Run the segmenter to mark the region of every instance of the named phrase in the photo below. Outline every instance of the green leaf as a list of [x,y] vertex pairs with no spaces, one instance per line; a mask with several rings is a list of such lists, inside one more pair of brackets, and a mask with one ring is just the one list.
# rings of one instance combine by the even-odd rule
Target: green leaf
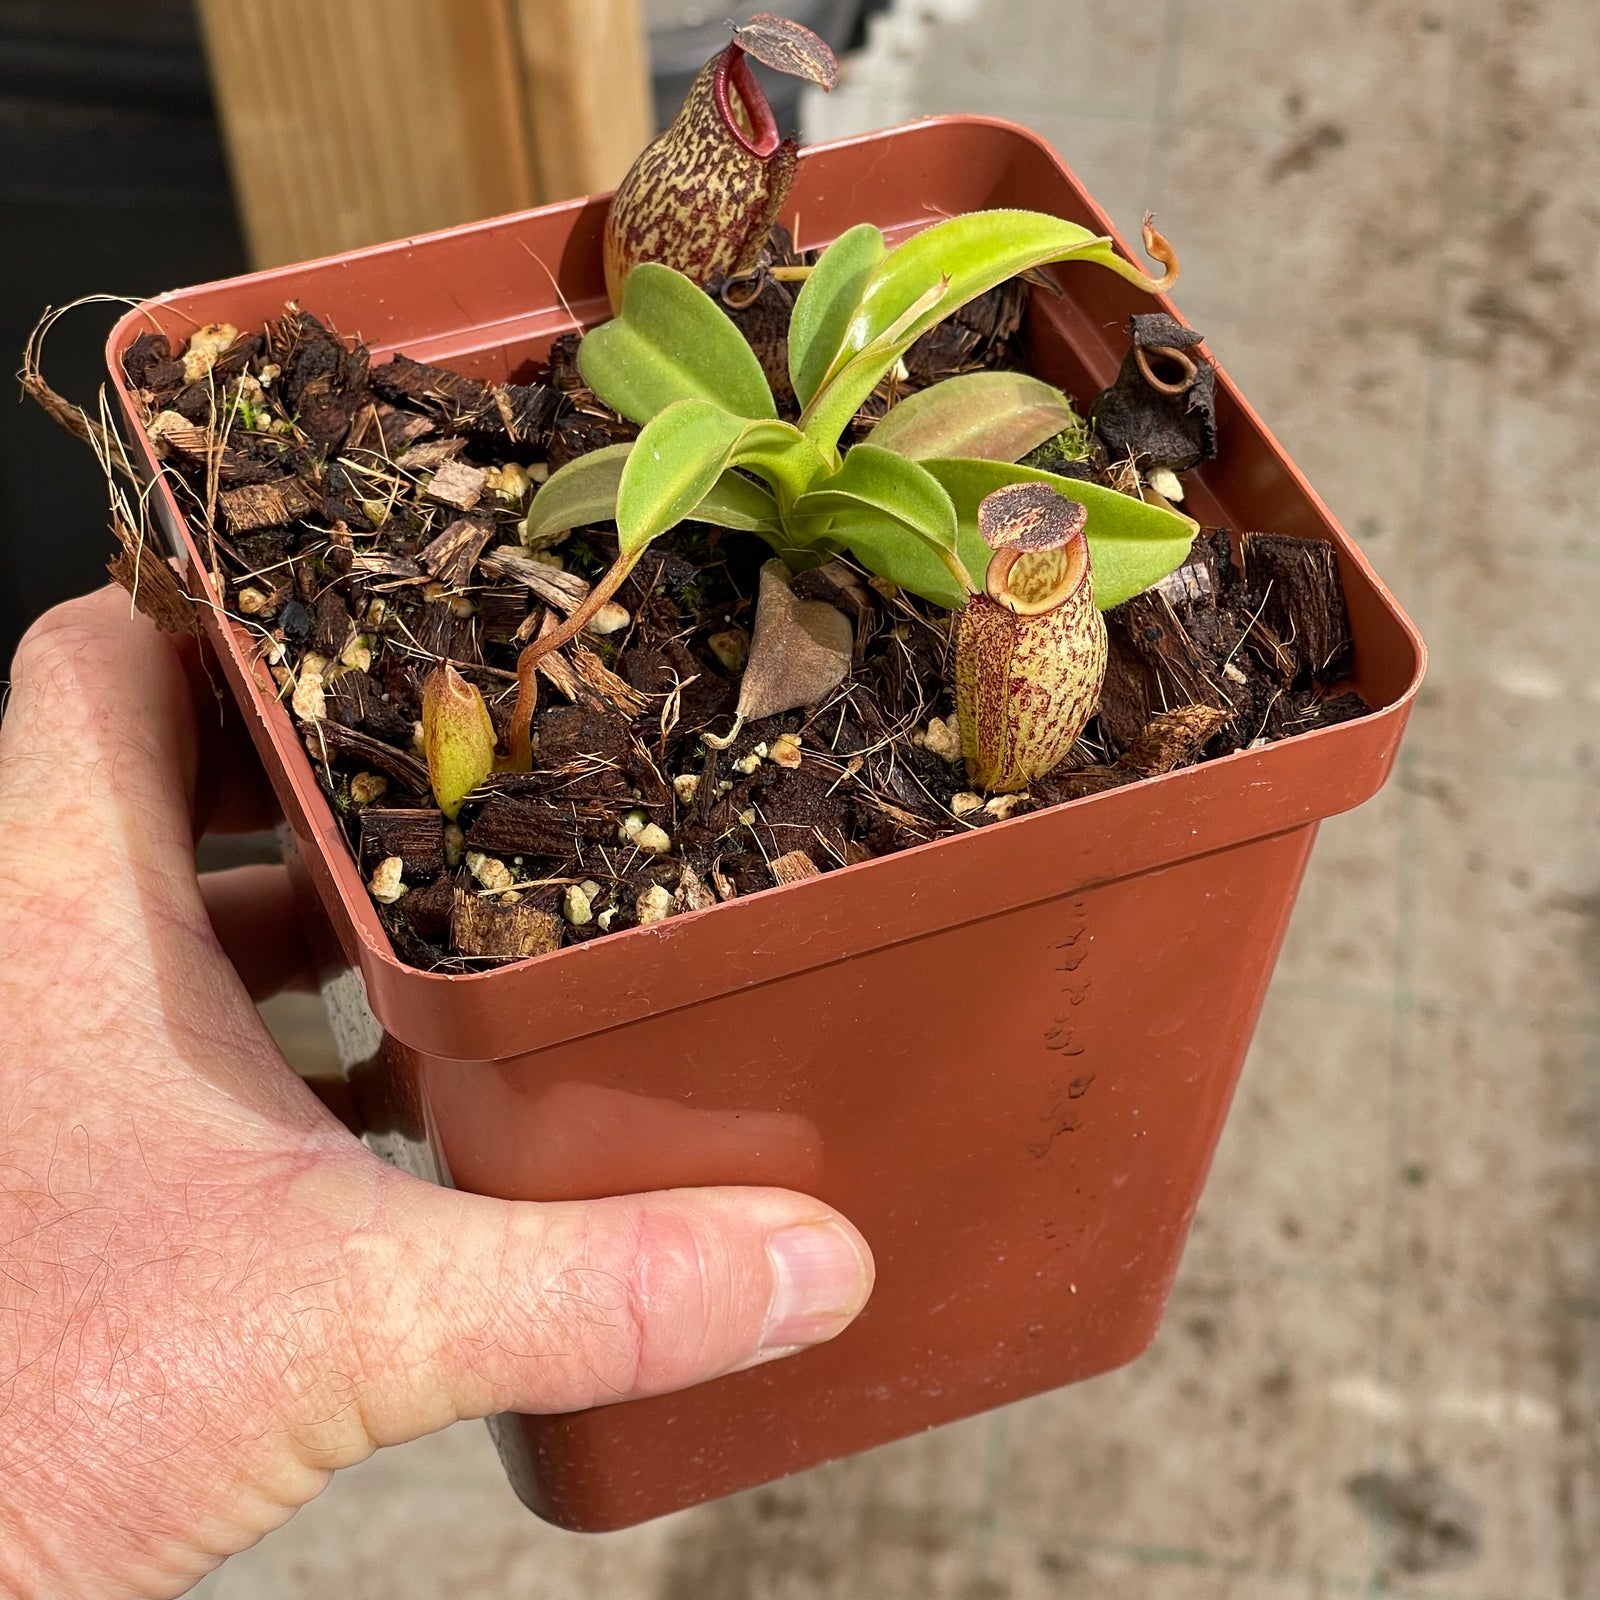
[[614,520],[617,488],[632,443],[625,443],[606,447],[578,457],[558,469],[536,490],[520,531],[523,544],[533,548],[549,536],[578,527]]
[[1027,374],[1007,371],[978,371],[951,378],[913,394],[893,406],[871,432],[871,443],[914,460],[957,457],[1013,462],[1079,420],[1064,392]]
[[958,611],[971,595],[968,586],[958,581],[947,563],[928,543],[908,537],[903,524],[888,517],[864,512],[837,520],[829,536],[844,547],[864,569],[891,580],[902,588],[948,610]]
[[[523,542],[531,545],[575,527],[615,521],[618,491],[624,466],[634,444],[630,442],[593,451],[564,465],[536,492],[523,526]],[[781,526],[777,505],[769,491],[741,473],[730,471],[721,476],[694,509],[697,519],[720,527],[767,536],[780,535]]]
[[788,335],[788,356],[791,381],[802,406],[808,403],[831,368],[853,318],[866,282],[885,254],[884,238],[877,228],[864,222],[846,231],[825,250],[802,287],[794,305]]
[[[840,469],[797,500],[794,509],[796,516],[833,515],[839,519],[833,531],[834,537],[850,539],[850,519],[864,514],[890,520],[905,532],[937,552],[955,555],[958,519],[949,495],[934,477],[915,462],[867,443],[850,450]],[[898,582],[892,571],[873,569]]]
[[921,464],[948,491],[959,521],[958,547],[963,562],[980,586],[991,553],[977,530],[977,505],[996,488],[1023,481],[1045,481],[1088,508],[1087,534],[1096,607],[1104,611],[1140,593],[1183,564],[1199,526],[1192,519],[1098,485],[1018,465],[979,460],[929,460]]
[[[837,438],[852,418],[829,410],[826,403],[831,394],[857,392],[858,381],[871,377],[871,387],[863,392],[863,400],[909,345],[901,342],[901,333],[926,316],[939,312],[949,298],[950,279],[942,278],[931,284],[899,318],[855,355],[841,352],[812,405],[801,412],[800,427],[820,448],[836,444]],[[820,422],[815,408],[823,407]]]
[[579,344],[578,363],[584,379],[604,403],[637,423],[646,423],[676,401],[692,398],[714,402],[740,417],[759,420],[776,417],[776,406],[758,359],[738,328],[707,294],[679,272],[657,263],[644,263],[628,273],[619,317],[590,331]]
[[[931,226],[887,253],[869,276],[840,346],[832,375],[808,404],[801,424],[812,439],[835,441],[887,370],[916,339],[961,306],[1014,275],[1050,262],[1078,259],[1095,261],[1140,284],[1146,281],[1137,266],[1120,256],[1109,238],[1097,236],[1078,225],[1040,213],[994,209],[955,217]],[[936,303],[908,317],[941,278],[948,279],[948,291]],[[871,360],[855,359],[871,350]]]
[[696,519],[722,528],[765,535],[781,534],[781,523],[776,502],[768,490],[741,472],[730,470],[721,475],[695,509]]
[[728,469],[756,457],[754,464],[780,474],[787,469],[786,457],[800,452],[816,456],[794,427],[778,421],[754,421],[734,414],[707,400],[683,399],[667,407],[645,426],[623,466],[615,504],[621,554],[635,556],[656,536],[694,513]]

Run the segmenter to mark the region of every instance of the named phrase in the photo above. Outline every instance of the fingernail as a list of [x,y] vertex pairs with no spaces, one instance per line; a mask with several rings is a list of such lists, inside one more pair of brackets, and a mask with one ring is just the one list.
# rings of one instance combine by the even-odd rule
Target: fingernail
[[768,1237],[767,1246],[774,1268],[775,1288],[761,1345],[765,1353],[818,1343],[835,1335],[864,1305],[871,1286],[871,1273],[867,1260],[853,1235],[834,1223],[823,1223],[787,1228]]

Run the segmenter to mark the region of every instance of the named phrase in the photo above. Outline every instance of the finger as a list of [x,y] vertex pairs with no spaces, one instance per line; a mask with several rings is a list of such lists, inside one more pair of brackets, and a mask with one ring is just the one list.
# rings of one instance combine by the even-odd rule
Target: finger
[[12,666],[12,691],[0,736],[0,795],[28,798],[31,815],[47,804],[54,820],[105,823],[138,812],[141,826],[132,854],[169,850],[181,835],[187,852],[201,828],[217,832],[251,831],[271,826],[280,814],[256,753],[224,690],[221,672],[198,641],[162,634],[132,609],[124,592],[110,587],[55,608],[39,619],[24,637]]
[[[193,706],[185,674],[172,643],[141,616],[130,616],[126,595],[109,588],[52,609],[27,631],[13,663],[11,696],[0,732],[0,800],[9,815],[28,815],[38,838],[91,849],[95,880],[91,909],[107,919],[127,917],[159,905],[195,904],[191,805],[197,750]],[[50,888],[61,870],[52,853],[40,850],[8,863],[13,881]]]
[[287,990],[308,991],[315,988],[313,961],[304,936],[287,870],[280,865],[254,864],[205,873],[199,881],[209,919],[222,947],[256,1002]]
[[[192,833],[192,801],[198,746],[190,685],[177,648],[145,619],[130,613],[126,594],[108,589],[53,609],[27,632],[14,660],[11,698],[0,726],[0,814],[27,818],[31,847],[0,853],[0,960],[25,949],[28,970],[50,973],[52,992],[71,996],[73,1030],[84,1039],[112,1039],[134,1058],[145,1048],[182,1062],[239,1101],[298,1127],[314,1111],[276,1050],[210,923],[198,883]],[[47,1007],[23,1025],[48,1027],[53,1015]]]
[[359,1409],[375,1445],[404,1441],[461,1419],[509,1410],[550,1414],[672,1391],[831,1339],[845,1329],[866,1303],[874,1280],[871,1250],[853,1225],[819,1201],[786,1191],[766,1189],[678,1190],[606,1200],[540,1205],[488,1199],[407,1183],[408,1215],[395,1236],[350,1263],[358,1370],[367,1375]]

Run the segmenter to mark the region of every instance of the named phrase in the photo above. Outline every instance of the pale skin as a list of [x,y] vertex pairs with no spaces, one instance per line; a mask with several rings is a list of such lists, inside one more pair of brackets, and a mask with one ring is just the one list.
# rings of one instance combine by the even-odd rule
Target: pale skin
[[569,1204],[510,1203],[437,1189],[394,1171],[368,1152],[294,1076],[259,1019],[252,999],[304,979],[304,955],[282,870],[262,867],[197,878],[195,832],[259,825],[265,810],[249,756],[225,729],[195,652],[158,633],[110,589],[50,612],[19,650],[0,738],[0,813],[10,821],[0,860],[0,1600],[165,1600],[285,1521],[342,1467],[455,1422],[500,1411],[564,1411],[677,1389],[835,1336],[866,1303],[872,1256],[855,1228],[819,1201],[781,1190],[691,1190]]

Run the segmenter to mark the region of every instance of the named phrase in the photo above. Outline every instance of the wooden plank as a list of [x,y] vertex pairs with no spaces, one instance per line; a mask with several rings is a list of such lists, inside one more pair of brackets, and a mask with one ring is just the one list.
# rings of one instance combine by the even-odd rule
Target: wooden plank
[[521,42],[530,153],[541,203],[613,188],[654,133],[646,31],[639,0],[513,0]]
[[244,229],[256,266],[304,259],[488,216],[614,184],[651,134],[647,53],[639,0],[276,0],[268,7],[227,0],[197,0]]

